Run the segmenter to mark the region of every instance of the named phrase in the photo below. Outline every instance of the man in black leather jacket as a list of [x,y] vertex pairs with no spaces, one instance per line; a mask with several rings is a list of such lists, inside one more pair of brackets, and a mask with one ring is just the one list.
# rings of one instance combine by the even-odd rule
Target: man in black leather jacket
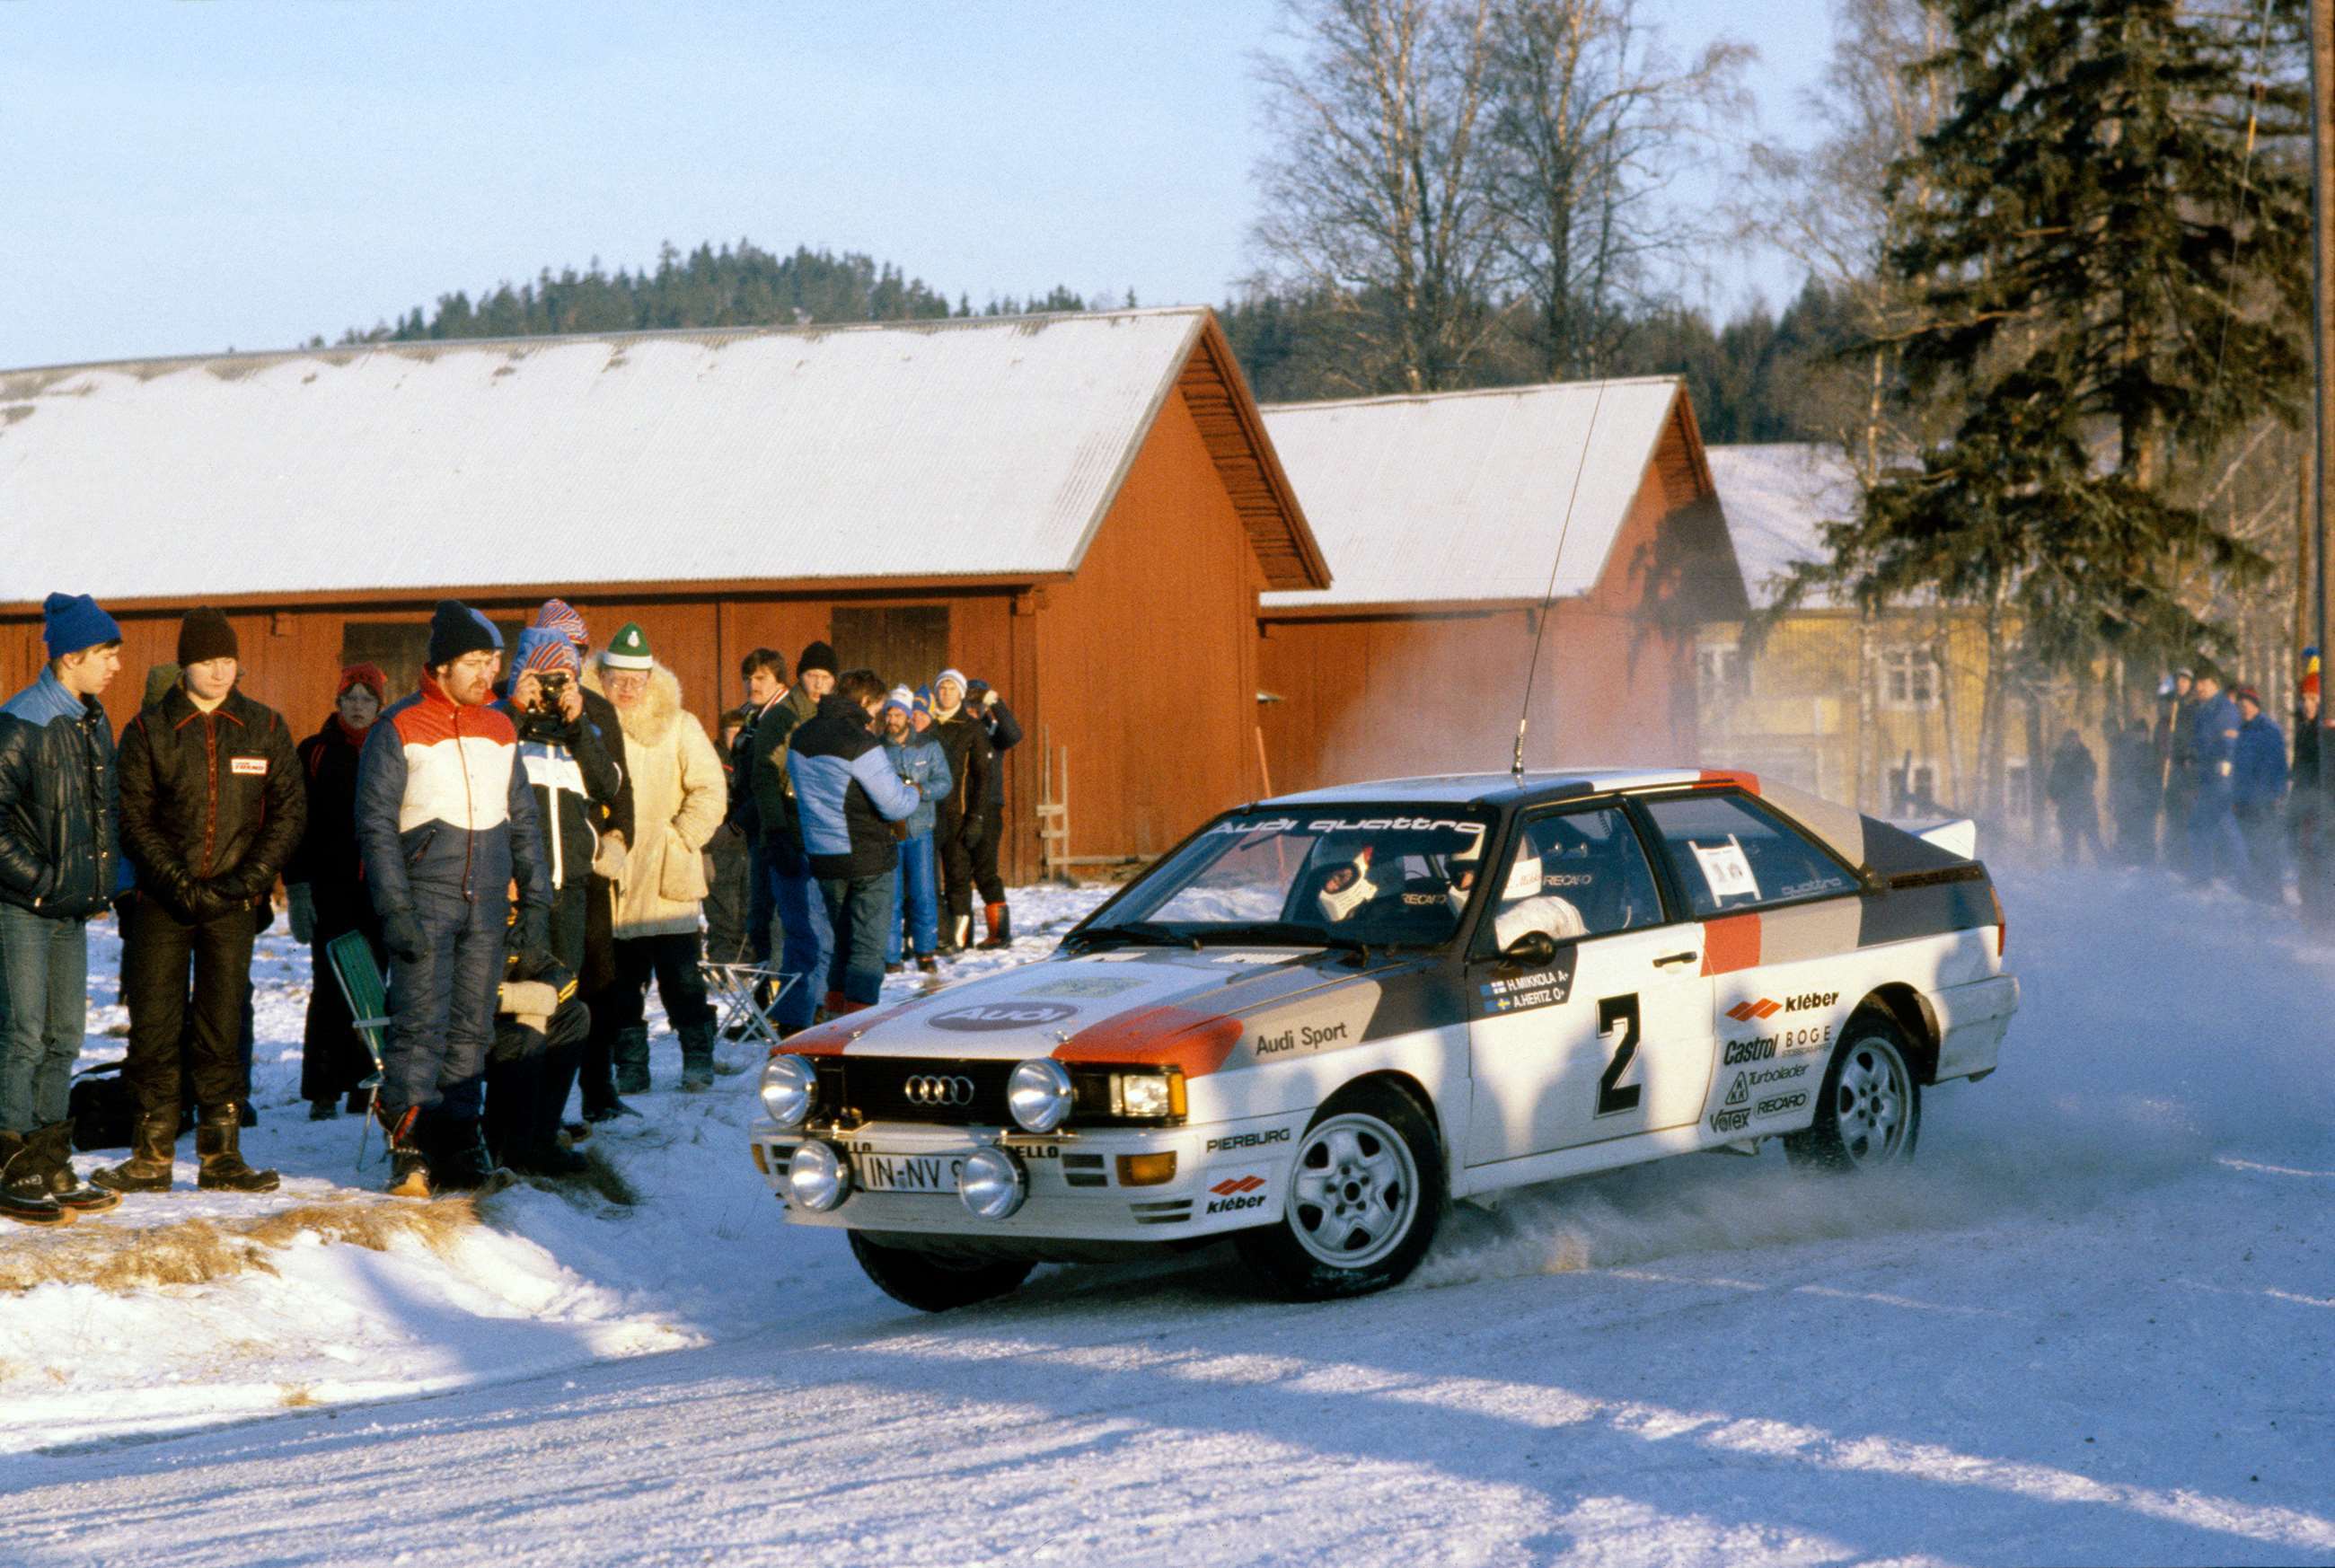
[[38,1225],[67,1223],[78,1212],[110,1209],[119,1197],[80,1182],[70,1164],[69,1078],[86,1031],[87,919],[105,910],[116,891],[121,866],[116,816],[117,785],[112,728],[98,698],[120,670],[121,629],[89,596],[51,594],[44,605],[44,635],[51,661],[37,681],[0,707],[0,995],[7,999],[0,1010],[0,1216]]
[[306,819],[305,790],[290,730],[279,714],[237,692],[238,651],[235,630],[220,612],[200,607],[185,616],[179,642],[179,683],[124,728],[121,761],[121,837],[136,874],[140,906],[125,948],[123,982],[131,1021],[124,1076],[136,1107],[131,1158],[92,1178],[123,1193],[168,1190],[180,1110],[180,1049],[189,958],[194,971],[192,1039],[185,1053],[198,1106],[199,1185],[204,1188],[258,1192],[277,1186],[276,1172],[250,1168],[239,1154],[239,1111],[246,1088],[238,1045],[241,1008],[257,924],[257,911],[301,841]]

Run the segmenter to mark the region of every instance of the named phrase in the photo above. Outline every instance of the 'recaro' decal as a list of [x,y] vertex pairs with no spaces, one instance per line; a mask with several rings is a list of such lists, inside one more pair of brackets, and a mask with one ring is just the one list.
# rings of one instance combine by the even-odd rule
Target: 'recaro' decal
[[1805,1091],[1762,1100],[1756,1106],[1756,1115],[1766,1117],[1805,1107],[1808,1100]]

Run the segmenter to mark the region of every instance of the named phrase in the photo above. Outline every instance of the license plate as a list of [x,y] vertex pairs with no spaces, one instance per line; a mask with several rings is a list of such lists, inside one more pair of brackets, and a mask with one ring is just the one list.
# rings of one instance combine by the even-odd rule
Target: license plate
[[853,1156],[856,1179],[862,1190],[873,1193],[894,1193],[955,1195],[962,1157],[872,1153],[862,1151]]

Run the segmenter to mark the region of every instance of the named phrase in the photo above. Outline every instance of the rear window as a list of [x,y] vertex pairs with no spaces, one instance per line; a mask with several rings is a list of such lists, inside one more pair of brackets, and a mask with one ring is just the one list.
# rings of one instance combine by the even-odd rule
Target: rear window
[[1696,917],[1857,891],[1856,879],[1825,851],[1744,797],[1724,794],[1700,794],[1648,801],[1645,807]]

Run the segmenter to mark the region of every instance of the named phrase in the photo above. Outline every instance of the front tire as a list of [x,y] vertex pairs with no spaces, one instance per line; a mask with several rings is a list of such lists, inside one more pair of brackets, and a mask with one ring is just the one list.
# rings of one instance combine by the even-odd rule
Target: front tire
[[872,1282],[892,1299],[923,1312],[940,1312],[1002,1297],[1017,1289],[1035,1266],[1032,1262],[1015,1260],[961,1261],[921,1251],[875,1243],[855,1229],[848,1234],[851,1252]]
[[1241,1257],[1286,1300],[1320,1301],[1362,1295],[1395,1285],[1414,1271],[1432,1244],[1444,1208],[1445,1177],[1441,1151],[1428,1119],[1412,1099],[1389,1085],[1371,1083],[1342,1091],[1319,1111],[1296,1147],[1279,1223],[1235,1236]]
[[1920,1083],[1910,1066],[1910,1054],[1901,1030],[1892,1019],[1875,1011],[1854,1014],[1828,1066],[1814,1120],[1808,1129],[1784,1137],[1786,1154],[1796,1166],[1843,1173],[1857,1173],[1911,1161],[1920,1131]]

